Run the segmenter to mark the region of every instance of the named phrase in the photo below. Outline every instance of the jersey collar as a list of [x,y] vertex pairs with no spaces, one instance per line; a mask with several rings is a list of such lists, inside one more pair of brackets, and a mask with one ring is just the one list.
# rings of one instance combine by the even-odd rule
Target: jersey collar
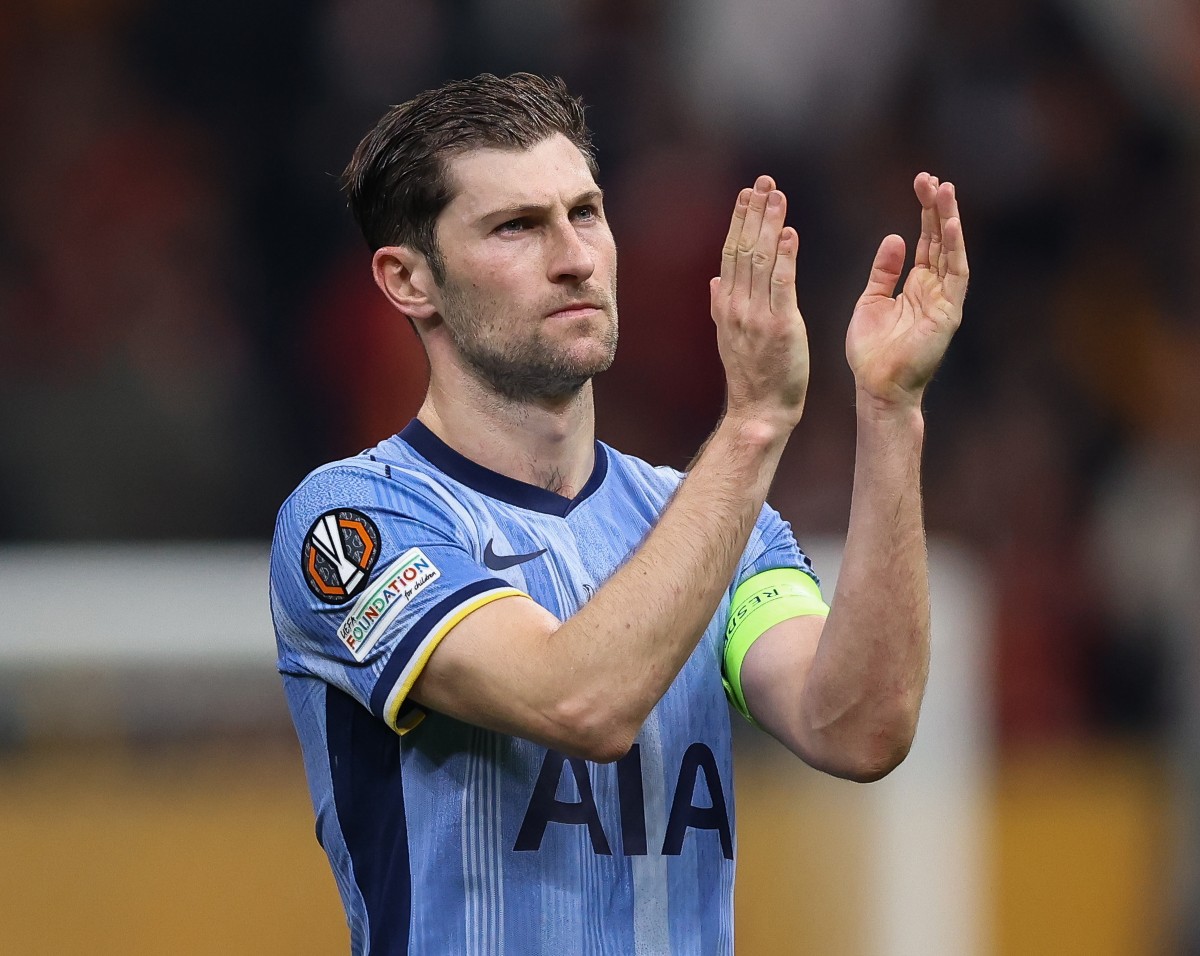
[[529,510],[565,517],[596,491],[604,480],[608,467],[607,453],[603,443],[595,441],[594,465],[592,473],[578,495],[573,498],[568,498],[538,486],[500,474],[477,463],[457,452],[431,431],[425,424],[414,418],[398,435],[419,454],[444,473],[458,482],[495,499]]

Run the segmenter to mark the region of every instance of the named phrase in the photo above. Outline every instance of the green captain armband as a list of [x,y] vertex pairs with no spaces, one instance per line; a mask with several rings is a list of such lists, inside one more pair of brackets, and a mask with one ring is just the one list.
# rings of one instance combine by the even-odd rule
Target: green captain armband
[[741,685],[741,668],[747,652],[754,642],[774,625],[793,617],[808,615],[828,616],[829,610],[814,579],[799,568],[777,568],[758,573],[743,582],[736,590],[730,605],[730,615],[726,626],[723,677],[726,693],[734,707],[752,723]]

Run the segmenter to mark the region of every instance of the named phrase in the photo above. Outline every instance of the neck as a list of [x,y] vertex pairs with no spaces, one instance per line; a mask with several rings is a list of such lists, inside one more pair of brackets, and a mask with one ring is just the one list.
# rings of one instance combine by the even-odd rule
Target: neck
[[576,497],[590,476],[594,465],[594,407],[591,381],[576,394],[562,400],[520,402],[503,399],[467,373],[452,374],[432,375],[429,389],[418,417],[430,430],[459,453],[493,471],[570,498]]

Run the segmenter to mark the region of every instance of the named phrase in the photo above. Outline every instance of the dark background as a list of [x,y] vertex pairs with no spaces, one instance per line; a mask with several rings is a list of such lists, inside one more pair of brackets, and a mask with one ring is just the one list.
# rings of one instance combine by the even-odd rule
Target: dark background
[[926,500],[930,535],[967,550],[994,588],[991,653],[995,726],[1002,752],[1125,740],[1164,756],[1185,796],[1200,774],[1200,596],[1200,9],[1178,0],[1107,6],[1079,0],[983,0],[969,7],[938,0],[698,2],[390,0],[57,0],[6,3],[0,11],[0,539],[11,544],[268,539],[279,503],[309,469],[394,433],[414,414],[424,388],[424,360],[409,327],[374,291],[365,250],[335,182],[355,143],[387,106],[449,78],[521,69],[560,74],[587,100],[620,257],[621,346],[615,367],[597,381],[600,437],[626,451],[682,468],[720,414],[722,381],[706,296],[736,189],[768,171],[790,196],[790,221],[801,234],[799,289],[814,356],[810,398],[772,496],[800,539],[845,531],[853,460],[852,384],[843,356],[843,332],[879,238],[894,230],[914,242],[919,221],[910,181],[923,168],[957,184],[973,271],[965,322],[927,398]]

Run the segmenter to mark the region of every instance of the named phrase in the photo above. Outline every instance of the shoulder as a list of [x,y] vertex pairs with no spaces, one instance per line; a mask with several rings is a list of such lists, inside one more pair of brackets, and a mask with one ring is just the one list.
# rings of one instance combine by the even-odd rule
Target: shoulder
[[323,500],[343,499],[349,496],[357,500],[369,498],[378,492],[378,485],[387,478],[387,469],[384,464],[368,459],[365,454],[324,464],[309,472],[283,502],[280,509],[280,515],[303,511],[310,503]]
[[438,479],[438,472],[413,453],[405,453],[402,442],[384,442],[355,456],[323,465],[309,473],[280,507],[271,548],[270,577],[273,596],[277,596],[277,622],[281,613],[294,620],[312,612],[323,612],[354,599],[376,574],[377,565],[390,573],[422,560],[437,574],[428,557],[438,551],[444,563],[447,554],[472,553],[478,530],[476,517]]
[[333,516],[336,521],[360,521],[367,529],[400,520],[444,528],[448,531],[472,523],[457,496],[440,479],[439,473],[398,439],[391,439],[356,455],[325,464],[309,472],[282,504],[276,521],[276,542],[305,535],[319,522]]
[[354,455],[321,465],[307,474],[283,503],[281,513],[304,510],[306,506],[325,501],[340,501],[366,504],[393,503],[398,499],[408,498],[441,499],[449,496],[443,492],[438,470],[418,455],[400,438],[394,437]]

